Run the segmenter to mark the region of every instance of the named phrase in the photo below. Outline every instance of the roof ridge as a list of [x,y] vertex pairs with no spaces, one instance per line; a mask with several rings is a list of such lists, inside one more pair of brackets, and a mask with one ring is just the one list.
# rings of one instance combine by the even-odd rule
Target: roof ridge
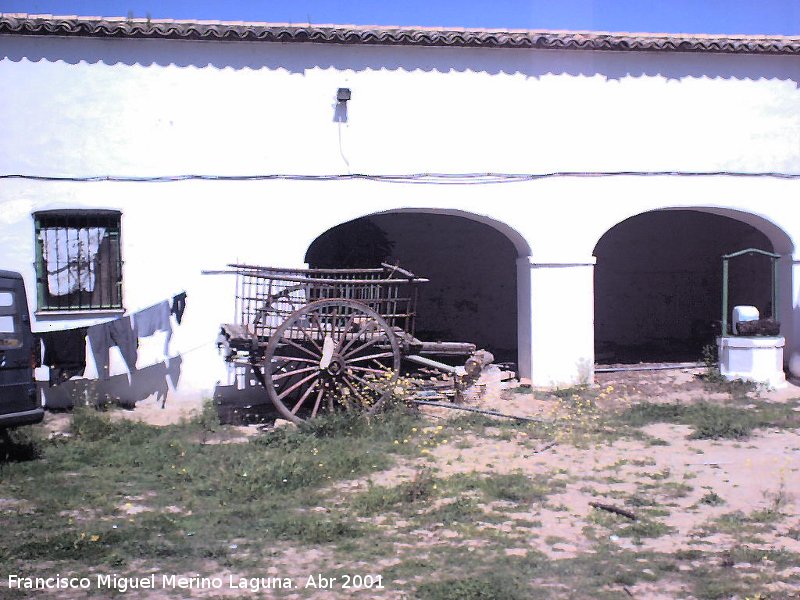
[[274,23],[257,22],[159,19],[63,15],[33,15],[25,13],[0,13],[0,34],[81,37],[114,37],[205,40],[296,42],[347,44],[557,49],[584,50],[688,52],[763,54],[800,54],[800,36],[678,34],[513,29],[484,29],[388,26]]

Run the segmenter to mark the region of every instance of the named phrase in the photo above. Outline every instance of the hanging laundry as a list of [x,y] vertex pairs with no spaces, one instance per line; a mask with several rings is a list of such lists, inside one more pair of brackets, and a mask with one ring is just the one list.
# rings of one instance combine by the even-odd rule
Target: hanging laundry
[[99,378],[104,378],[108,376],[109,358],[109,349],[115,345],[119,348],[128,369],[132,372],[136,369],[137,351],[137,335],[132,327],[130,317],[124,317],[116,320],[87,328],[87,335],[95,361]]
[[148,337],[154,334],[158,331],[163,331],[167,333],[164,348],[164,355],[169,356],[168,348],[172,333],[172,327],[170,319],[170,304],[168,300],[164,301],[138,312],[133,315],[134,321],[134,328],[138,338]]
[[42,363],[50,368],[50,384],[53,385],[67,380],[77,375],[83,375],[86,365],[85,358],[87,327],[45,332],[38,334],[44,346],[44,351]]
[[125,317],[109,322],[110,333],[113,344],[119,348],[124,359],[130,371],[134,371],[136,367],[138,342],[136,334],[133,329],[130,317]]
[[173,299],[171,309],[171,313],[175,315],[178,324],[181,324],[182,317],[185,310],[187,293],[185,291],[174,296]]
[[111,340],[108,323],[90,326],[87,331],[87,336],[95,362],[98,378],[102,379],[108,376],[109,354],[110,348],[113,344]]
[[171,335],[170,310],[170,306],[169,301],[165,300],[164,301],[133,314],[134,326],[137,332],[138,337],[148,337],[158,331],[164,331]]

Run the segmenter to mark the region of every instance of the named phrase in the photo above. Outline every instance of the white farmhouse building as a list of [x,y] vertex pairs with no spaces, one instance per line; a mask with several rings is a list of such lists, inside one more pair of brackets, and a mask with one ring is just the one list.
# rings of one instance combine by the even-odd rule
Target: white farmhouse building
[[[233,320],[234,280],[200,273],[233,262],[289,267],[344,262],[368,250],[432,280],[419,307],[419,337],[472,341],[511,362],[536,385],[564,385],[590,379],[595,362],[696,359],[720,318],[722,254],[752,246],[780,254],[777,309],[789,356],[800,347],[800,212],[796,198],[800,192],[800,38],[780,38],[434,29],[155,21],[5,14],[0,17],[0,176],[0,267],[24,274],[36,332],[94,324],[147,307],[185,290],[188,295],[185,316],[173,334],[167,354],[181,359],[170,393],[207,394],[228,375],[214,344],[219,324]],[[46,242],[47,233],[74,228],[102,235],[85,247],[106,269],[80,291],[63,289],[46,266],[59,242]],[[732,303],[754,304],[765,314],[772,310],[769,267],[749,258],[732,271]],[[140,344],[139,367],[160,361],[161,343]],[[111,375],[125,372],[121,362],[112,360]]]

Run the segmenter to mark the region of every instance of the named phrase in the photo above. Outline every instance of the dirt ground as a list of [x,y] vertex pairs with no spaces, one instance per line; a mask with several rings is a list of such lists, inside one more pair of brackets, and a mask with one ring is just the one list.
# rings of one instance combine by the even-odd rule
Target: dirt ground
[[[422,465],[440,478],[469,473],[491,474],[518,473],[548,479],[559,486],[543,503],[532,503],[523,511],[506,513],[507,521],[480,526],[514,533],[518,546],[506,548],[507,555],[524,554],[533,548],[554,560],[589,554],[600,536],[622,549],[672,554],[693,551],[718,551],[749,544],[765,551],[757,567],[778,569],[781,580],[766,587],[773,598],[800,597],[800,565],[771,565],[770,552],[800,552],[800,431],[791,428],[759,429],[745,439],[690,439],[691,427],[680,423],[652,423],[641,428],[642,438],[621,437],[603,442],[583,443],[573,435],[567,418],[549,440],[530,440],[524,430],[503,432],[487,430],[490,436],[459,430],[448,439],[438,438],[423,450],[423,455],[366,478],[343,482],[333,490],[340,502],[375,485],[388,486],[409,482]],[[598,374],[592,394],[593,406],[600,411],[618,409],[645,401],[653,403],[691,403],[702,399],[725,403],[731,395],[706,389],[698,377],[699,369]],[[503,382],[493,370],[472,391],[467,406],[544,420],[567,410],[557,395],[544,390],[518,389],[516,380]],[[651,516],[657,510],[658,533],[629,536],[615,533],[608,520],[619,516],[591,506],[592,502],[623,508],[637,517],[642,515],[632,500],[638,498]],[[134,419],[157,425],[180,421],[201,407],[199,402],[182,401],[165,405],[141,403],[132,411],[116,411],[113,418]],[[692,597],[680,583],[639,581],[623,589],[632,598],[663,598]],[[431,424],[420,432],[420,439],[436,437],[437,425],[464,413],[441,408],[422,408]],[[800,397],[800,387],[791,382],[784,390],[757,390],[752,396],[759,401],[785,403]],[[419,531],[423,546],[447,544],[458,535],[446,526],[439,526]],[[309,561],[288,550],[285,557],[275,557],[276,572],[290,573]],[[243,441],[262,432],[256,426],[229,428],[225,441]],[[598,415],[577,402],[570,405],[577,426]],[[66,430],[68,415],[47,415],[47,427],[53,432]],[[753,564],[733,561],[735,569],[752,569]],[[741,522],[730,524],[730,514],[742,514]],[[781,518],[759,520],[751,515],[777,515]],[[692,569],[697,563],[690,560],[677,568]],[[321,592],[315,598],[337,597]],[[649,516],[637,522],[654,523]],[[394,527],[408,525],[400,519]],[[380,516],[374,522],[385,523]]]

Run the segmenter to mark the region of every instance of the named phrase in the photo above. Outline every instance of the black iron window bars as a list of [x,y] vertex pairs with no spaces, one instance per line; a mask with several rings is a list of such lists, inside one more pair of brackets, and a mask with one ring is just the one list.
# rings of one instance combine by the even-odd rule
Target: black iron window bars
[[49,210],[34,213],[38,307],[40,311],[69,311],[122,309],[122,267],[120,229],[121,212],[111,210]]

